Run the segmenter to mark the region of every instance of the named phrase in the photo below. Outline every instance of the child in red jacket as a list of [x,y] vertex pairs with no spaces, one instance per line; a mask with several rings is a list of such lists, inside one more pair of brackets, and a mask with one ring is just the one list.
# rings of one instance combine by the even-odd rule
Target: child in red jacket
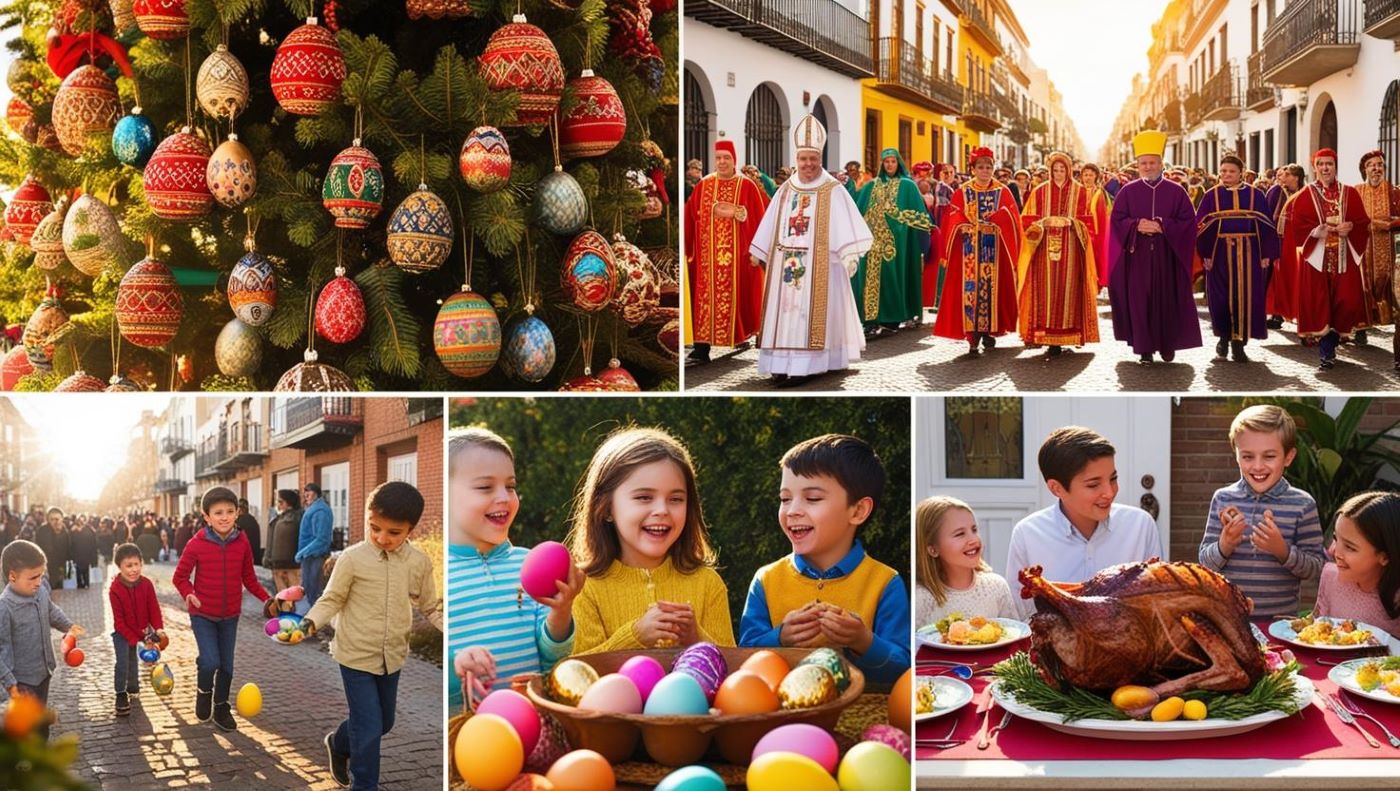
[[131,710],[130,696],[140,693],[137,647],[149,631],[154,630],[158,637],[164,637],[162,615],[153,583],[142,575],[143,563],[140,547],[132,543],[125,543],[117,547],[114,558],[118,573],[109,586],[109,598],[113,615],[114,630],[112,634],[116,665],[115,670],[116,712],[117,716],[128,716]]
[[200,505],[208,526],[197,533],[186,545],[173,576],[173,584],[188,604],[191,628],[198,646],[196,716],[202,723],[212,718],[223,731],[237,730],[228,701],[231,688],[238,618],[242,610],[242,587],[264,602],[264,611],[270,618],[276,603],[258,581],[253,568],[251,544],[235,524],[238,515],[237,496],[227,488],[215,487],[204,494]]

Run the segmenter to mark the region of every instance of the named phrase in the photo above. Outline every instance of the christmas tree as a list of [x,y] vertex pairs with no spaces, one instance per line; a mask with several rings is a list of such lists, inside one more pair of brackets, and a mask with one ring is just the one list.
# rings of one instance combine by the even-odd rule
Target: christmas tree
[[3,384],[23,390],[98,389],[120,375],[121,387],[232,390],[344,388],[387,390],[618,389],[633,376],[643,389],[675,388],[675,178],[668,158],[677,137],[677,14],[674,3],[616,0],[10,0],[0,22],[21,32],[10,46],[8,132],[0,138],[0,183],[19,187],[8,209],[0,267],[0,311],[8,324],[25,325],[24,349],[5,358]]

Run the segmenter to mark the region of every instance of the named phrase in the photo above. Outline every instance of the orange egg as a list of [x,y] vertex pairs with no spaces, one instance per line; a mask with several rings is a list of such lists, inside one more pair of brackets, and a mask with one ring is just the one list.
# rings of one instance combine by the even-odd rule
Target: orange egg
[[740,669],[752,672],[760,676],[775,693],[784,678],[791,669],[787,661],[775,652],[768,650],[760,650],[753,654],[741,664]]
[[888,700],[889,722],[907,733],[912,733],[912,716],[913,672],[912,668],[901,675],[892,687]]
[[754,672],[741,668],[726,678],[719,688],[715,698],[715,705],[722,714],[756,714],[777,711],[781,705],[777,695],[768,685],[765,679]]
[[575,750],[559,758],[551,767],[546,776],[547,780],[552,783],[556,791],[614,791],[616,784],[616,778],[612,767],[603,756],[593,750]]

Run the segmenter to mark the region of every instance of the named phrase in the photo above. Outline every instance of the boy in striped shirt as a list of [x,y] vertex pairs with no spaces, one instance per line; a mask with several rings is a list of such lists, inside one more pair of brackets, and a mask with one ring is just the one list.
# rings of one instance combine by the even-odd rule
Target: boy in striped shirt
[[1214,492],[1198,557],[1201,564],[1223,574],[1253,600],[1255,616],[1296,615],[1299,608],[1299,591],[1303,580],[1318,578],[1325,561],[1322,528],[1313,496],[1288,484],[1283,474],[1296,455],[1296,423],[1281,406],[1263,405],[1246,408],[1235,417],[1229,435],[1241,473],[1240,481]]

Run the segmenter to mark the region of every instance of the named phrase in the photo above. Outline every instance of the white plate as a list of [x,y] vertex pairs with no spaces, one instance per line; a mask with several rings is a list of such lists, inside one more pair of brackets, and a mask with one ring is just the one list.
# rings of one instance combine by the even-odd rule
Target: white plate
[[[1333,651],[1351,651],[1365,649],[1373,649],[1385,645],[1385,638],[1389,636],[1385,631],[1360,621],[1354,621],[1358,629],[1371,631],[1374,642],[1351,645],[1334,645],[1316,644],[1301,642],[1297,639],[1297,633],[1286,620],[1276,620],[1269,625],[1268,631],[1271,636],[1297,646],[1316,650]],[[1328,618],[1335,625],[1344,619]]]
[[1018,620],[1003,618],[991,619],[1002,625],[1005,631],[1002,639],[994,643],[971,645],[957,645],[944,642],[941,633],[932,625],[926,626],[916,631],[916,638],[919,644],[950,651],[979,651],[1001,647],[1024,639],[1030,635],[1029,625]]
[[1363,691],[1356,682],[1355,676],[1358,669],[1367,662],[1380,661],[1377,657],[1347,660],[1331,668],[1328,674],[1328,679],[1349,692],[1356,695],[1391,704],[1400,704],[1400,698],[1393,695],[1379,687],[1371,691]]
[[[1106,739],[1156,741],[1218,737],[1247,732],[1290,716],[1282,711],[1267,712],[1238,720],[1210,718],[1198,721],[1180,720],[1165,722],[1126,720],[1084,719],[1065,724],[1062,715],[1045,712],[1020,704],[1010,694],[1003,691],[999,680],[991,684],[991,694],[998,704],[1017,716],[1043,724],[1052,729],[1075,735]],[[1296,675],[1296,699],[1300,709],[1310,702],[1315,692],[1313,682],[1301,675]]]
[[949,676],[917,676],[915,680],[916,686],[931,680],[935,687],[935,707],[931,713],[916,714],[915,721],[920,722],[936,718],[960,709],[972,700],[973,692],[970,686],[958,678]]

